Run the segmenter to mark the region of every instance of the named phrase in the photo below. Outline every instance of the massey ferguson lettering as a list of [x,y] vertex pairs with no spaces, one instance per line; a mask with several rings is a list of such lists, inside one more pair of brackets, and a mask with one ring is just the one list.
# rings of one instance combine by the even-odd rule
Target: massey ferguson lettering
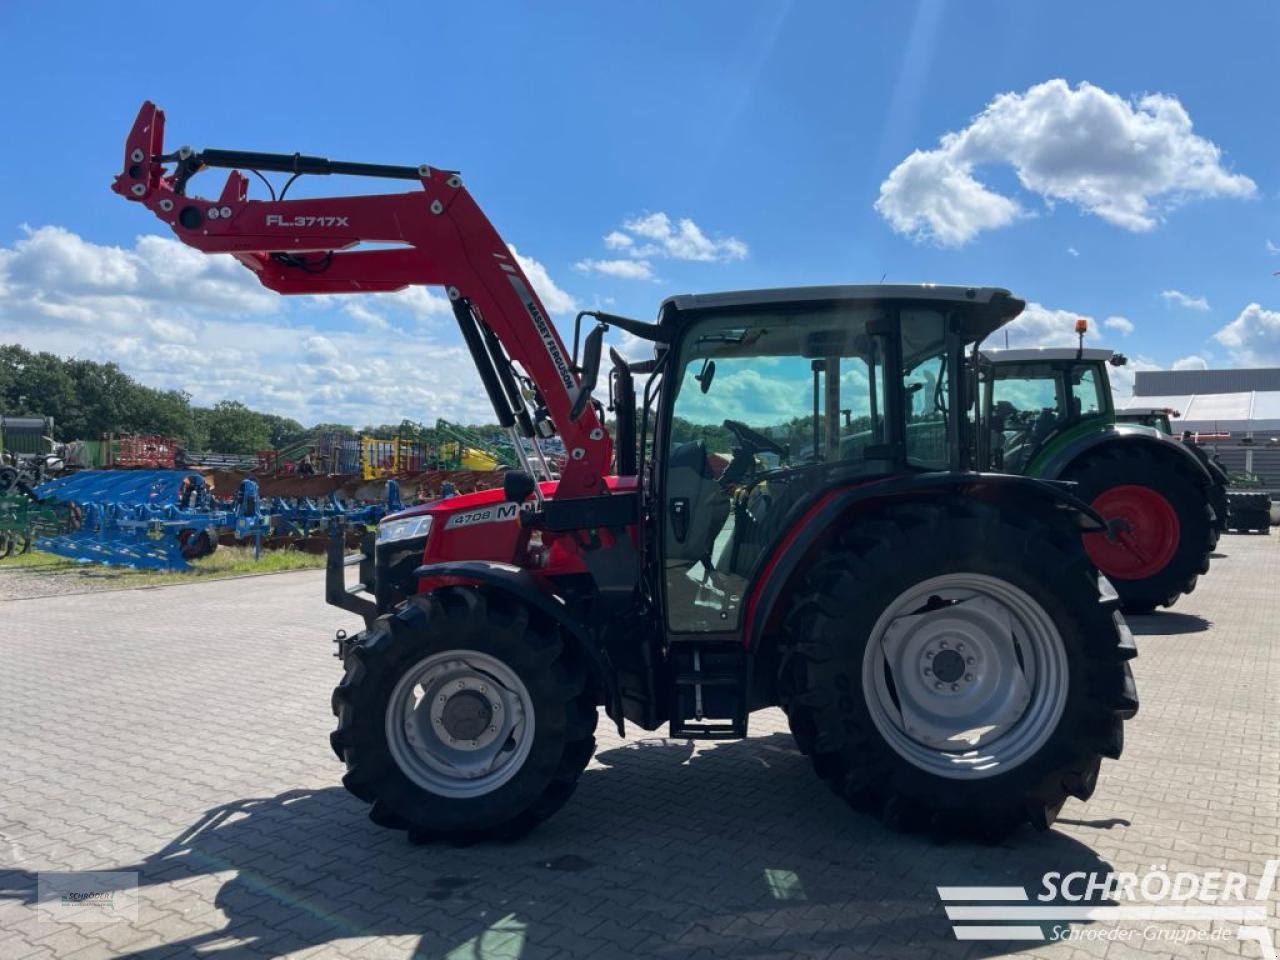
[[291,217],[284,217],[270,213],[266,218],[266,226],[271,227],[293,228],[298,227],[345,227],[349,225],[347,216],[307,216],[299,215]]
[[520,508],[517,504],[509,502],[457,514],[449,518],[445,525],[445,529],[450,529],[479,524],[507,521],[515,519],[519,512]]
[[555,335],[531,294],[518,277],[510,277],[513,286],[520,296],[549,355],[566,390],[572,394],[577,387],[568,363],[558,347]]

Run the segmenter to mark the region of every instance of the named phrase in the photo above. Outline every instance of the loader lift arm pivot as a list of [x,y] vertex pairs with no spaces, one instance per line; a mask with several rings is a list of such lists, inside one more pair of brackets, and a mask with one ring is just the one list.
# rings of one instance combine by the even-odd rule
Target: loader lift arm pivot
[[[512,389],[509,362],[517,363],[537,387],[548,416],[569,452],[556,493],[557,498],[604,496],[613,447],[592,403],[579,401],[580,381],[556,328],[513,254],[461,182],[458,172],[433,168],[344,162],[309,156],[225,150],[163,152],[164,112],[148,101],[141,108],[126,142],[123,170],[113,182],[113,191],[146,206],[186,244],[206,253],[230,253],[255,273],[263,285],[282,294],[323,294],[397,291],[411,285],[444,286],[500,422],[530,436],[532,423],[518,391]],[[248,199],[248,179],[240,170],[322,175],[348,175],[417,181],[421,189],[412,192],[305,199]],[[212,167],[232,169],[217,201],[186,195],[187,182],[200,170]],[[363,243],[397,245],[368,250],[352,249]]]

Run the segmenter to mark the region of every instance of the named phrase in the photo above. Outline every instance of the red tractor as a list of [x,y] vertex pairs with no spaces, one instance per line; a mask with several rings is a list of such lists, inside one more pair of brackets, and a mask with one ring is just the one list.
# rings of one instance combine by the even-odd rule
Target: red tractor
[[[163,148],[163,113],[146,103],[129,137],[115,191],[145,206],[196,250],[236,255],[269,288],[284,293],[347,293],[442,285],[497,417],[522,461],[500,489],[454,497],[387,517],[359,555],[344,561],[340,539],[329,556],[328,601],[363,616],[368,629],[338,642],[346,673],[334,694],[333,748],[348,767],[343,784],[370,807],[373,820],[422,840],[518,836],[563,806],[592,755],[599,706],[623,733],[625,721],[677,737],[741,738],[753,711],[779,704],[819,776],[856,807],[903,827],[996,837],[1027,821],[1045,829],[1068,797],[1089,798],[1103,757],[1117,757],[1137,700],[1128,661],[1137,653],[1113,591],[1082,549],[1080,531],[1103,531],[1102,519],[1061,484],[971,470],[964,351],[1018,315],[1024,303],[1001,289],[924,286],[835,286],[669,297],[653,323],[593,312],[580,359],[569,353],[516,259],[453,171],[330,161],[312,156]],[[310,199],[249,199],[242,170],[353,175],[408,180],[409,192]],[[593,396],[608,326],[653,344],[652,358],[631,362],[612,352],[608,402],[616,417],[616,443]],[[217,201],[187,195],[188,178],[205,167],[235,168]],[[558,479],[542,469],[539,443],[558,434],[567,456]],[[343,570],[358,560],[361,582],[348,587]]]

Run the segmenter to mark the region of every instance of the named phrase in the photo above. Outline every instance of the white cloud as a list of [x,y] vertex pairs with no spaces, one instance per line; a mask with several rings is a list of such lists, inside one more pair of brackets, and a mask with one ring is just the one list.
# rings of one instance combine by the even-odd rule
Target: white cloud
[[1265,242],[1267,252],[1273,255],[1280,254],[1280,245],[1278,245],[1268,238]]
[[650,261],[642,259],[609,259],[599,260],[587,258],[577,262],[574,267],[581,272],[593,272],[605,275],[628,279],[653,279],[653,274]]
[[1193,296],[1175,289],[1162,290],[1161,295],[1166,301],[1188,309],[1199,311],[1208,311],[1210,306],[1205,296]]
[[636,255],[646,256],[655,254],[679,260],[710,262],[715,261],[725,262],[746,259],[749,247],[736,237],[709,239],[691,218],[681,218],[674,225],[666,213],[658,212],[624,222],[623,229],[635,236],[650,240],[652,244],[637,248],[629,244],[626,248],[636,250]]
[[1280,365],[1280,311],[1267,309],[1255,302],[1246,306],[1233,320],[1214,335],[1214,339],[1227,348],[1232,359],[1236,364],[1244,366],[1269,366]]
[[1197,355],[1189,355],[1177,359],[1171,366],[1171,370],[1203,370],[1208,368],[1208,363],[1206,359]]
[[1073,257],[1079,257],[1079,252],[1074,246],[1069,246],[1066,251]]
[[[1078,339],[1075,330],[1075,322],[1084,315],[1067,310],[1049,308],[1031,301],[1016,319],[999,330],[993,336],[992,346],[1003,346],[1007,331],[1009,347],[1069,347],[1077,345]],[[1086,340],[1095,335],[1094,325],[1088,316],[1083,318],[1090,321]]]
[[1127,336],[1133,333],[1134,329],[1134,324],[1126,318],[1121,316],[1109,316],[1103,322],[1103,326],[1116,331],[1123,336]]
[[188,391],[199,406],[234,398],[254,408],[293,417],[306,424],[328,420],[364,424],[439,417],[466,422],[493,418],[468,355],[450,326],[430,322],[449,309],[445,298],[419,286],[392,294],[284,298],[262,288],[252,273],[230,257],[203,255],[170,238],[140,236],[131,247],[94,244],[59,226],[27,230],[15,243],[0,250],[0,341],[66,356],[113,362],[147,386]]
[[538,297],[549,311],[554,314],[567,314],[576,312],[578,308],[576,299],[554,283],[545,267],[534,258],[521,255],[513,244],[509,244],[510,251],[516,259],[521,269],[532,285]]
[[1020,93],[998,94],[964,130],[943,134],[936,149],[915,151],[895,167],[881,185],[875,207],[896,232],[948,246],[962,246],[982,230],[1003,227],[1030,213],[1019,202],[982,184],[973,173],[981,165],[1003,164],[1013,167],[1022,188],[1041,197],[1050,208],[1057,201],[1069,202],[1117,226],[1134,231],[1149,231],[1176,205],[1196,196],[1251,196],[1257,191],[1253,180],[1222,167],[1220,148],[1192,132],[1191,118],[1176,97],[1150,93],[1131,101],[1085,82],[1072,89],[1064,79],[1052,79]]
[[623,258],[607,259],[584,258],[575,264],[575,269],[626,279],[653,279],[652,259],[667,259],[696,262],[727,262],[745,259],[749,254],[748,244],[735,237],[709,237],[690,217],[673,221],[665,212],[655,212],[624,221],[621,228],[613,230],[602,238],[606,249],[623,254]]

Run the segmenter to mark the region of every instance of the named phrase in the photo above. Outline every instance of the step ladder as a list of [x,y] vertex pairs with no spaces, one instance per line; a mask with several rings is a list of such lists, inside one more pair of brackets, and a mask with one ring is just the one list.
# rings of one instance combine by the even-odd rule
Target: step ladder
[[748,661],[745,649],[740,640],[722,641],[673,641],[670,647],[670,655],[672,684],[670,734],[673,738],[685,737],[704,739],[737,739],[745,736],[747,715]]

